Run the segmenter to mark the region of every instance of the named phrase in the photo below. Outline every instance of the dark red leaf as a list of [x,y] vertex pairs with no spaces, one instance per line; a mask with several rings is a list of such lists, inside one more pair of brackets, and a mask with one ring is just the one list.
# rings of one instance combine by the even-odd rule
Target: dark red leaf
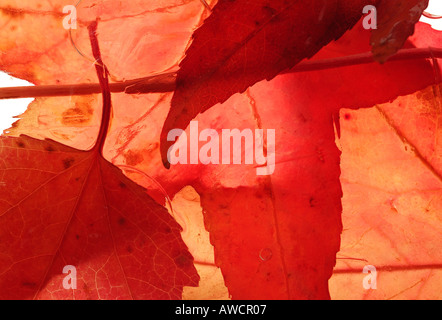
[[282,71],[289,69],[305,58],[309,58],[330,41],[337,39],[357,22],[362,15],[363,7],[376,1],[358,0],[349,2],[340,0],[313,0],[308,2],[279,0],[261,0],[252,2],[245,0],[232,1],[228,0],[220,0],[215,7],[212,14],[194,34],[192,44],[180,66],[177,79],[177,88],[173,97],[171,109],[164,125],[161,137],[161,150],[163,161],[167,167],[167,151],[172,143],[166,141],[167,133],[174,128],[184,129],[195,116],[216,104],[224,102],[235,93],[242,92],[255,83],[265,79],[270,80]]

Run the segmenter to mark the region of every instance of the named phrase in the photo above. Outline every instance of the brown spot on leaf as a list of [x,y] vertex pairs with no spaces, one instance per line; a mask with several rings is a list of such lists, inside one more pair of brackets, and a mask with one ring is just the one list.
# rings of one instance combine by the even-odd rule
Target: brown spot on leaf
[[277,13],[275,9],[269,6],[266,5],[262,7],[262,8],[264,12],[267,17],[267,19],[275,16]]
[[165,233],[169,234],[173,231],[172,230],[170,227],[166,227],[164,231],[165,231]]
[[19,141],[16,142],[17,146],[20,148],[25,148],[25,146],[24,142],[23,142],[19,140]]
[[75,159],[73,158],[67,158],[62,160],[64,168],[67,169],[71,167],[75,161]]
[[126,223],[126,219],[122,217],[121,216],[118,220],[118,224],[121,226],[125,225]]
[[22,286],[29,288],[34,288],[38,285],[34,282],[28,281],[23,281],[22,284]]
[[134,166],[140,163],[144,160],[144,158],[141,152],[132,150],[128,150],[124,155],[126,162],[126,164],[130,166]]
[[11,18],[15,19],[24,18],[22,17],[26,14],[20,9],[19,9],[8,6],[9,7],[1,8],[0,9],[1,13]]
[[314,197],[310,197],[309,202],[311,208],[316,207],[317,203],[317,201]]
[[73,98],[74,106],[62,113],[62,123],[65,125],[77,126],[80,125],[85,125],[90,123],[92,119],[93,114],[93,110],[92,106],[95,101],[95,98],[90,96],[79,96]]
[[180,268],[185,268],[191,266],[193,262],[191,257],[188,257],[190,256],[184,253],[181,253],[179,256],[174,259],[176,265]]
[[218,205],[219,209],[224,210],[229,208],[229,206],[227,204],[223,203],[222,203]]

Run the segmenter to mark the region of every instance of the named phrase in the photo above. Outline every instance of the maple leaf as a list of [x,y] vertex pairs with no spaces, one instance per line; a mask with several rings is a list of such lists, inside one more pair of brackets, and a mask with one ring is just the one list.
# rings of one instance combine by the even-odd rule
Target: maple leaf
[[[89,151],[80,151],[49,140],[43,141],[24,136],[19,138],[5,137],[0,138],[0,156],[2,160],[0,171],[2,176],[0,218],[0,277],[0,299],[21,299],[25,298],[54,299],[180,299],[183,286],[198,285],[198,276],[193,266],[193,259],[180,237],[181,228],[164,208],[146,194],[146,190],[124,176],[121,171],[103,158],[96,149]],[[67,265],[76,266],[78,277],[77,290],[64,290],[62,269]]]
[[[442,153],[440,140],[442,136],[441,121],[441,85],[429,87],[413,94],[396,99],[393,103],[381,104],[374,108],[359,110],[343,109],[342,137],[339,142],[343,152],[341,163],[342,171],[341,180],[344,192],[343,203],[343,223],[345,227],[342,236],[342,242],[334,274],[330,281],[331,296],[336,299],[440,299],[440,290],[435,288],[440,284],[442,257],[440,247],[442,231],[440,222],[442,209]],[[366,265],[375,265],[377,270],[377,290],[365,290],[361,285],[361,270]]]
[[362,14],[363,6],[367,4],[366,0],[352,1],[351,5],[345,6],[343,1],[326,1],[318,0],[310,1],[306,11],[306,4],[299,1],[290,2],[282,0],[273,1],[265,0],[251,2],[246,0],[237,1],[219,0],[215,6],[211,15],[193,35],[193,42],[180,66],[177,78],[177,85],[168,117],[165,122],[161,137],[161,150],[164,164],[168,167],[167,152],[171,144],[166,138],[168,132],[174,128],[184,129],[195,116],[216,104],[224,102],[235,93],[242,92],[255,83],[265,79],[270,80],[282,71],[289,69],[305,58],[309,58],[330,41],[338,38],[358,21]]
[[290,69],[304,59],[311,57],[331,41],[340,38],[345,32],[353,27],[362,15],[362,9],[369,4],[379,6],[380,23],[377,30],[374,30],[371,42],[376,59],[383,62],[402,47],[407,38],[411,34],[423,11],[428,5],[428,0],[390,1],[372,1],[362,0],[348,2],[339,0],[329,1],[309,1],[307,10],[305,2],[274,1],[262,0],[251,3],[246,0],[237,1],[219,0],[212,14],[194,34],[192,43],[181,63],[177,78],[177,86],[161,136],[161,151],[164,165],[168,168],[167,152],[173,143],[167,140],[167,133],[174,128],[184,129],[195,116],[218,103],[222,103],[235,93],[241,93],[257,82],[265,79],[270,80],[283,71]]
[[[121,171],[102,157],[102,150],[107,133],[111,110],[110,92],[106,69],[101,63],[101,57],[96,36],[97,22],[88,26],[98,76],[103,92],[103,111],[102,122],[95,147],[88,151],[80,151],[49,140],[43,141],[24,136],[17,138],[3,136],[0,140],[1,171],[3,182],[2,188],[12,189],[12,193],[3,191],[0,212],[0,232],[1,246],[0,275],[1,299],[31,298],[112,299],[180,299],[184,285],[197,285],[199,279],[193,264],[193,258],[188,251],[180,236],[181,228],[164,208],[147,195],[146,190],[124,176]],[[65,265],[74,265],[81,274],[77,290],[69,291],[64,288],[61,273]]]

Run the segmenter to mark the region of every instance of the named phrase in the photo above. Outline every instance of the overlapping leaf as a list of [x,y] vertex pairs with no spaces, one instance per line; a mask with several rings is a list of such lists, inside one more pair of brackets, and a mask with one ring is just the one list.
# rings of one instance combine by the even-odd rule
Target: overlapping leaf
[[[2,137],[0,141],[1,174],[0,227],[0,298],[5,299],[35,298],[40,299],[180,299],[183,286],[197,284],[198,277],[192,263],[193,259],[180,237],[180,228],[167,211],[148,196],[144,189],[125,177],[120,170],[100,156],[97,150],[79,151],[49,140],[42,141],[24,136],[18,138]],[[77,290],[67,290],[63,286],[63,269],[67,264],[76,267],[78,277]]]
[[[343,117],[341,146],[343,151],[341,180],[344,192],[343,203],[343,220],[344,228],[341,248],[334,275],[330,282],[331,297],[337,299],[440,299],[440,291],[442,256],[440,250],[440,243],[442,239],[441,216],[442,211],[441,146],[442,129],[440,125],[442,119],[440,86],[432,86],[414,94],[399,98],[392,103],[382,104],[374,108],[363,110],[342,110]],[[374,265],[377,269],[377,290],[365,290],[362,286],[362,281],[365,276],[361,271],[365,265]]]
[[172,143],[167,141],[167,133],[174,128],[184,129],[195,116],[218,103],[222,103],[235,93],[241,93],[257,82],[265,79],[270,80],[281,72],[291,68],[304,59],[311,57],[331,41],[339,38],[348,30],[352,28],[361,17],[365,6],[375,4],[379,9],[379,22],[378,29],[374,30],[371,42],[376,59],[384,61],[402,47],[408,36],[413,33],[415,24],[428,4],[428,0],[390,1],[375,1],[359,0],[355,1],[327,0],[309,1],[308,6],[302,1],[269,0],[251,1],[245,0],[237,1],[219,0],[212,14],[194,34],[191,46],[187,51],[185,59],[181,62],[177,80],[177,87],[172,102],[171,109],[165,122],[161,137],[161,150],[163,161],[168,167],[167,152]]
[[233,94],[244,91],[250,86],[261,80],[274,78],[279,73],[292,67],[305,58],[309,58],[330,41],[338,38],[361,18],[363,6],[374,1],[359,0],[348,3],[338,0],[315,0],[309,2],[308,7],[301,1],[270,0],[250,1],[245,0],[237,1],[219,0],[211,15],[193,35],[191,47],[187,50],[185,59],[181,62],[177,80],[177,86],[168,117],[165,122],[162,134],[161,149],[163,161],[167,167],[167,151],[172,143],[166,141],[167,133],[174,128],[184,129],[195,116],[216,104],[224,102]]

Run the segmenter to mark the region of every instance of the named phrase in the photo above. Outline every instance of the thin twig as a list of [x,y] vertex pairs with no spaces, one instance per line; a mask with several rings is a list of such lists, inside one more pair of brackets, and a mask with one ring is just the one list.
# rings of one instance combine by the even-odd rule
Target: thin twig
[[442,16],[438,15],[435,15],[424,11],[423,14],[423,16],[427,17],[425,18],[434,19],[442,19]]
[[[73,84],[71,85],[50,85],[0,88],[0,99],[27,98],[37,97],[66,96],[96,94],[101,93],[101,88],[99,84]],[[110,84],[110,91],[114,93],[119,93],[124,92],[128,94],[157,93],[173,92],[175,88],[176,73],[170,72],[162,74]],[[328,59],[304,61],[285,73],[294,73],[299,72],[323,70],[348,66],[367,64],[374,63],[373,56],[371,52],[366,53]],[[406,60],[442,58],[442,48],[413,48],[400,50],[397,54],[391,57],[387,62]]]
[[[53,85],[30,86],[18,87],[8,87],[0,88],[0,99],[29,98],[43,97],[66,96],[98,94],[102,92],[100,84],[90,83],[92,84]],[[172,72],[149,77],[125,81],[118,83],[110,83],[109,86],[111,92],[116,93],[126,92],[127,93],[134,94],[138,93],[171,92],[175,90],[175,73]],[[138,92],[138,87],[142,87],[145,92]]]

